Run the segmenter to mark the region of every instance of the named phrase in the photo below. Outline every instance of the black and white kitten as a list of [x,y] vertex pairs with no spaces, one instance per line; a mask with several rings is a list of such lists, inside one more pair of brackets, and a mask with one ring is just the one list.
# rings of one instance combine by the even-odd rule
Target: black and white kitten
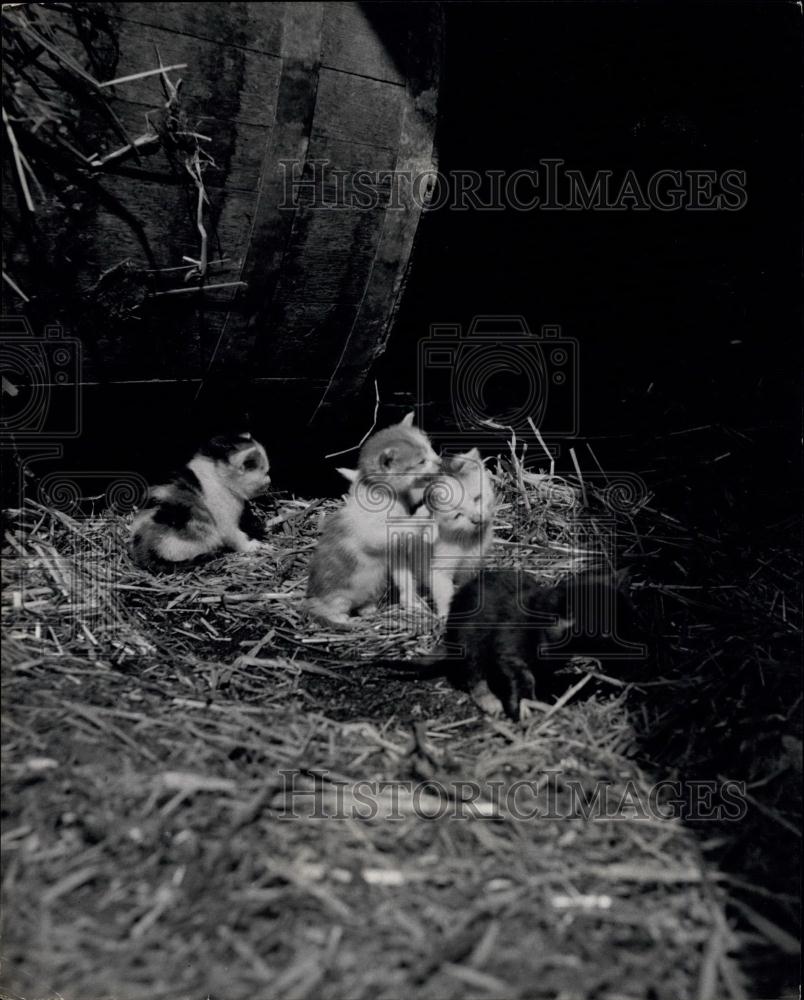
[[151,488],[147,505],[136,517],[132,525],[131,553],[136,563],[151,569],[192,562],[200,557],[224,550],[250,552],[259,550],[263,543],[253,536],[259,533],[247,507],[247,501],[267,491],[270,485],[269,462],[264,448],[248,434],[216,436],[199,450],[190,462],[167,482]]

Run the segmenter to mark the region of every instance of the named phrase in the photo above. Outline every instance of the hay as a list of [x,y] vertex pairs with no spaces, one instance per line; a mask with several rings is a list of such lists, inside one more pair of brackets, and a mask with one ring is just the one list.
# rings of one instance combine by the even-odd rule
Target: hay
[[[127,521],[118,515],[79,517],[31,503],[10,514],[3,574],[5,750],[5,982],[23,996],[57,991],[67,1000],[139,1000],[384,997],[714,998],[747,996],[735,958],[790,941],[783,929],[757,911],[756,887],[748,886],[755,917],[750,932],[739,927],[729,902],[735,880],[703,855],[696,836],[681,823],[624,812],[616,819],[583,819],[570,792],[606,782],[617,801],[628,792],[646,800],[654,777],[636,763],[645,755],[634,726],[633,699],[653,681],[678,686],[681,680],[655,672],[637,689],[613,676],[586,700],[536,706],[521,726],[481,717],[470,701],[444,684],[420,685],[388,678],[370,667],[371,658],[425,652],[437,638],[435,621],[424,612],[406,619],[389,607],[344,634],[305,624],[300,613],[307,561],[330,500],[286,500],[264,515],[274,549],[262,556],[223,556],[198,567],[155,578],[132,565],[126,551]],[[590,507],[582,512],[576,485],[526,470],[514,447],[494,470],[502,501],[495,558],[503,565],[527,565],[548,579],[607,558],[601,525],[615,517],[623,550],[647,550],[663,530],[677,543],[682,531],[650,509],[647,494],[614,505],[608,487],[584,483]],[[378,792],[381,812],[396,808],[397,818],[332,817],[337,808],[360,805],[361,781],[430,781],[417,799]],[[562,818],[517,819],[504,795],[517,780],[530,782]],[[427,818],[420,814],[466,798],[463,782],[475,781],[483,793],[470,814]],[[283,770],[291,771],[305,816],[292,819]],[[685,591],[640,587],[645,596],[689,600]]]

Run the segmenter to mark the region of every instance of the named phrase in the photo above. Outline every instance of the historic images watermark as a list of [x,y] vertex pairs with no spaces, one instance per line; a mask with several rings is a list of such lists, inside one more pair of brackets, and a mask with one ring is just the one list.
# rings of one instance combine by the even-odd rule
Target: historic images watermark
[[[138,473],[123,471],[65,470],[46,473],[38,480],[26,507],[32,515],[39,511],[47,511],[63,525],[57,548],[28,545],[24,533],[20,539],[25,544],[8,557],[9,571],[15,580],[12,598],[14,611],[21,613],[15,617],[14,634],[40,638],[49,628],[72,638],[104,636],[107,640],[120,638],[124,594],[115,586],[120,561],[127,550],[127,536],[119,521],[145,502],[148,482]],[[43,601],[43,593],[55,595]]]
[[[14,454],[20,473],[17,501],[21,504],[26,485],[27,465],[41,459],[61,459],[64,443],[79,438],[84,432],[83,399],[83,352],[80,340],[66,335],[59,324],[47,325],[41,333],[36,332],[24,316],[3,316],[0,322],[0,376],[2,380],[2,412],[0,416],[0,448]],[[147,482],[137,472],[116,470],[59,470],[37,478],[35,501],[75,518],[99,511],[121,516],[129,513],[144,501],[147,491]]]
[[[521,314],[475,316],[466,328],[457,323],[434,323],[417,348],[417,399],[434,403],[439,423],[431,427],[427,407],[422,408],[420,427],[437,438],[443,454],[471,462],[474,448],[485,454],[490,467],[502,462],[525,491],[552,510],[560,510],[566,522],[566,548],[591,566],[602,567],[594,587],[578,584],[577,593],[569,588],[569,625],[544,655],[564,659],[568,646],[583,646],[583,656],[623,659],[644,658],[645,649],[620,637],[616,615],[618,523],[647,501],[651,493],[642,478],[631,472],[606,472],[598,465],[581,469],[573,446],[580,431],[579,384],[580,345],[556,324],[546,324],[534,332]],[[465,480],[444,473],[421,485],[421,506],[410,517],[405,476],[397,486],[391,471],[380,479],[354,480],[353,499],[369,517],[382,519],[387,531],[387,550],[391,555],[390,587],[412,571],[416,579],[432,584],[432,552],[439,516],[477,516],[482,491],[494,489],[490,476],[475,476]],[[520,629],[547,630],[555,624],[532,610],[524,599],[519,602],[518,616],[508,624]],[[397,608],[400,628],[412,625],[426,629],[428,610],[414,605]],[[550,568],[554,555],[541,566],[538,546],[523,552],[523,569],[537,573]],[[554,474],[563,443],[567,443],[575,482]],[[468,628],[489,629],[481,587],[473,620],[460,623]],[[504,569],[508,563],[494,550],[483,557],[486,569]],[[438,554],[440,568],[449,569],[450,558],[459,570],[464,554]],[[466,484],[471,482],[472,496],[466,494]]]
[[573,168],[559,158],[545,158],[532,165],[511,171],[458,169],[445,173],[436,170],[414,171],[339,168],[328,159],[280,160],[282,196],[279,208],[304,207],[330,209],[407,211],[412,208],[429,211],[606,211],[611,212],[740,211],[748,202],[747,172],[738,168],[663,168],[646,175],[632,169],[620,170],[601,168],[593,170]]
[[[480,638],[495,630],[540,633],[539,656],[541,660],[564,663],[569,659],[620,661],[644,660],[647,654],[646,646],[627,637],[621,600],[618,595],[621,581],[617,570],[619,545],[617,519],[602,512],[587,516],[579,509],[565,537],[566,547],[596,569],[589,574],[569,575],[565,580],[566,606],[560,615],[533,607],[525,589],[525,580],[554,569],[555,556],[548,552],[523,554],[521,567],[525,575],[518,578],[519,591],[514,592],[505,622],[498,621],[487,609],[494,606],[496,594],[487,574],[480,574],[474,593],[474,606],[450,614],[450,622],[469,640],[475,631]],[[389,558],[389,589],[407,572],[433,593],[432,549],[437,530],[432,518],[389,517],[386,522]],[[391,605],[392,623],[400,629],[415,626],[425,632],[431,627],[429,610],[420,603],[406,606]],[[510,572],[511,567],[504,552],[492,550],[484,556],[484,570]],[[452,646],[441,642],[441,662],[465,660],[466,649],[458,645]],[[439,568],[461,570],[463,557],[439,554]],[[441,501],[460,505],[460,497]]]
[[369,780],[346,782],[331,777],[328,771],[279,770],[281,782],[277,790],[277,807],[279,819],[319,819],[402,820],[412,815],[425,819],[508,819],[525,822],[581,819],[585,821],[665,821],[669,820],[735,822],[742,820],[747,811],[745,782],[729,780],[661,781],[646,787],[629,778],[589,783],[549,769],[535,777],[511,781],[491,780],[482,783],[468,780],[449,781]]
[[23,316],[3,316],[0,328],[0,372],[2,376],[2,414],[0,418],[0,430],[3,440],[13,435],[16,440],[26,442],[59,441],[78,437],[82,430],[82,402],[79,385],[82,363],[81,341],[66,336],[58,324],[47,325],[41,334],[37,334]]
[[579,345],[577,340],[566,335],[559,324],[545,324],[534,332],[523,315],[476,315],[465,329],[460,323],[432,323],[428,335],[418,344],[417,395],[420,400],[449,402],[455,440],[443,443],[464,448],[489,446],[514,432],[522,439],[533,436],[537,432],[549,438],[574,438],[579,432]]
[[[0,370],[3,402],[0,441],[7,478],[4,498],[9,507],[26,507],[32,516],[46,510],[56,516],[64,528],[58,549],[25,545],[25,536],[9,556],[9,570],[17,581],[11,596],[17,616],[13,632],[39,637],[50,628],[58,628],[61,634],[114,636],[120,620],[120,592],[113,586],[114,575],[126,541],[120,531],[84,530],[89,525],[125,518],[146,501],[148,485],[145,479],[137,472],[122,470],[60,469],[34,473],[30,467],[38,463],[60,464],[64,453],[64,443],[79,438],[83,432],[82,346],[78,339],[66,336],[60,325],[51,324],[38,334],[24,317],[6,316],[0,326]],[[42,600],[42,593],[55,587],[59,600]]]
[[[25,317],[5,314],[0,321],[0,376],[2,380],[2,409],[0,413],[0,449],[3,453],[4,483],[4,502],[21,506],[30,465],[38,461],[62,458],[65,442],[79,437],[83,429],[82,397],[80,386],[82,350],[80,341],[66,336],[58,324],[47,325],[41,332],[36,332]],[[10,478],[13,470],[17,477],[15,495],[11,496]]]

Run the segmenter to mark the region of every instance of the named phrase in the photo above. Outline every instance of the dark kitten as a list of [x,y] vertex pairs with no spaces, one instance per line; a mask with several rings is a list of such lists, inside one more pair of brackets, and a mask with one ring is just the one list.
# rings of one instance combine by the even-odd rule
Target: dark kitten
[[458,687],[469,691],[478,705],[489,714],[499,714],[501,707],[514,721],[519,718],[521,700],[545,696],[557,688],[556,670],[571,656],[599,657],[609,659],[639,657],[642,648],[623,642],[615,632],[621,624],[626,603],[616,577],[588,573],[566,579],[555,585],[542,584],[526,573],[514,570],[487,570],[458,590],[453,600],[442,645],[433,655],[417,661],[384,661],[385,666],[423,676],[446,676]]

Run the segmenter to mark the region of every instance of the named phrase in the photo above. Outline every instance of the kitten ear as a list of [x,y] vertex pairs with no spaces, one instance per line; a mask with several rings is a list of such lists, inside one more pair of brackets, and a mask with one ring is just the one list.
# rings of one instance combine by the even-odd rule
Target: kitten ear
[[242,433],[220,433],[214,435],[198,449],[198,453],[212,458],[219,461],[231,461],[233,454],[246,447],[252,440],[251,435]]
[[415,411],[410,411],[400,422],[400,426],[404,426],[408,427],[413,425],[415,415]]
[[473,447],[470,451],[464,453],[459,457],[469,460],[473,462],[480,462],[482,461],[480,453],[477,447]]
[[335,468],[337,472],[350,482],[355,482],[358,476],[358,470],[355,470],[342,467]]

